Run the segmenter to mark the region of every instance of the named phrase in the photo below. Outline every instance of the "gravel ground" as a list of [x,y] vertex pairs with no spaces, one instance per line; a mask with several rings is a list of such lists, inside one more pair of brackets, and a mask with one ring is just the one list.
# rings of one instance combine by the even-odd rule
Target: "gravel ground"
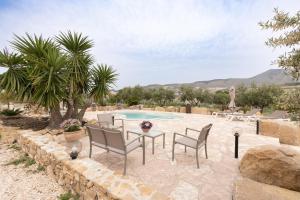
[[9,146],[5,144],[0,144],[0,184],[1,182],[0,191],[0,199],[3,200],[56,200],[60,194],[64,193],[64,190],[58,184],[55,180],[50,177],[48,177],[44,171],[37,171],[38,165],[34,164],[26,168],[23,164],[17,165],[5,165],[12,160],[19,158],[22,152],[9,148]]

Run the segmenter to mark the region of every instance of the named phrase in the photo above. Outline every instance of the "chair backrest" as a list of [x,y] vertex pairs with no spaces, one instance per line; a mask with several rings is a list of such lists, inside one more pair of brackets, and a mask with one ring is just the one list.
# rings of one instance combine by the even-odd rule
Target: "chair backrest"
[[125,141],[122,132],[118,130],[114,129],[106,128],[104,128],[102,129],[105,135],[107,140],[107,144],[108,146],[116,149],[125,151]]
[[93,142],[104,145],[105,146],[107,146],[107,141],[105,135],[103,131],[99,126],[91,125],[87,125],[86,127],[87,129],[90,141],[91,142]]
[[97,114],[98,121],[100,126],[103,127],[109,127],[110,125],[114,125],[114,118],[113,114],[109,113],[105,113],[103,114]]
[[207,140],[208,135],[210,130],[212,126],[212,124],[207,124],[209,125],[204,126],[201,131],[198,137],[198,141],[197,144],[199,145]]
[[285,119],[289,117],[287,116],[289,116],[287,111],[277,110],[274,111],[274,112],[269,115],[267,115],[267,117],[281,119]]
[[256,109],[252,109],[252,110],[246,112],[245,115],[255,115],[260,112],[260,109],[254,108]]

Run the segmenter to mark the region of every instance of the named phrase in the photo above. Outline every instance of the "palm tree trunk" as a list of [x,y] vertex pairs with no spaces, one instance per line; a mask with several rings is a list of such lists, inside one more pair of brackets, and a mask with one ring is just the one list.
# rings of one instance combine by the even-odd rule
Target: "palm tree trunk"
[[68,100],[67,103],[67,110],[64,116],[63,117],[64,120],[69,119],[70,119],[73,113],[73,107],[69,102]]
[[87,109],[87,108],[91,106],[91,102],[87,102],[82,108],[78,114],[78,118],[76,118],[80,121],[82,121],[82,120]]
[[63,120],[62,116],[60,112],[60,108],[59,103],[58,105],[54,106],[56,107],[50,108],[50,117],[49,128],[59,128],[59,126],[62,122]]

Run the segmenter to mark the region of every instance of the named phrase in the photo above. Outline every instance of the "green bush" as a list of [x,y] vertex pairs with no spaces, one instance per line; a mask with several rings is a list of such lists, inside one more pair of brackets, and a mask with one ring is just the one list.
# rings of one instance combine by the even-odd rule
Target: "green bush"
[[79,200],[79,195],[74,195],[70,192],[72,191],[68,191],[67,193],[61,194],[62,195],[58,196],[58,200]]
[[23,112],[22,110],[18,109],[4,109],[4,110],[0,112],[2,115],[9,116],[15,116]]

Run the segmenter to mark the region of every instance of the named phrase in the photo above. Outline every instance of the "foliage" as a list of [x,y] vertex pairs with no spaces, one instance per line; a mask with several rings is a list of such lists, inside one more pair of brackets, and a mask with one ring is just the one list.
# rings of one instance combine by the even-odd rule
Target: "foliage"
[[153,125],[150,121],[143,121],[140,125],[141,128],[144,129],[151,129]]
[[300,121],[300,89],[298,88],[299,89],[294,89],[291,91],[284,93],[284,94],[280,100],[279,105],[280,108],[286,110],[290,113],[292,119],[296,121]]
[[[90,51],[93,46],[93,42],[88,37],[78,33],[70,31],[66,33],[61,33],[53,38],[46,38],[39,36],[26,34],[25,36],[15,36],[11,44],[16,53],[9,53],[6,49],[0,52],[0,65],[8,68],[1,78],[0,87],[10,94],[15,94],[15,98],[22,101],[29,101],[44,107],[50,110],[50,127],[58,127],[61,122],[65,119],[75,118],[81,120],[88,106],[92,103],[91,98],[97,102],[101,102],[108,95],[109,91],[116,80],[117,75],[111,66],[103,65],[97,65],[93,67],[94,61]],[[61,115],[59,105],[61,102],[65,102],[67,106],[67,113],[63,116]]]
[[38,172],[45,171],[45,167],[39,164],[37,168],[37,170]]
[[151,97],[150,95],[150,100],[151,100],[157,104],[161,106],[164,106],[170,103],[174,100],[175,96],[175,94],[173,90],[162,88],[157,88],[159,89],[152,90]]
[[18,158],[11,161],[6,164],[7,165],[17,165],[24,164],[24,167],[28,167],[36,163],[35,160],[29,157],[28,154],[23,154],[25,155],[22,155]]
[[79,195],[74,195],[70,192],[72,191],[68,191],[67,193],[61,194],[62,195],[58,196],[58,200],[79,200]]
[[11,145],[10,144],[9,149],[13,149],[17,151],[20,151],[21,149],[21,147],[16,143],[15,143]]
[[3,103],[7,104],[7,109],[10,109],[10,102],[15,100],[14,96],[16,95],[9,93],[4,90],[0,92],[0,102]]
[[196,101],[195,103],[195,94],[193,88],[188,86],[182,86],[180,89],[180,98],[182,102],[188,103],[192,105],[195,105]]
[[230,100],[229,98],[229,94],[227,90],[219,90],[218,92],[217,90],[213,96],[213,103],[214,103],[221,106],[222,111],[223,110],[227,108]]
[[59,126],[64,129],[65,132],[72,132],[80,130],[80,126],[81,124],[79,120],[75,119],[70,119],[66,120]]
[[249,110],[252,107],[257,107],[261,108],[262,112],[265,107],[270,107],[268,106],[276,105],[279,100],[279,98],[283,91],[280,87],[273,85],[265,85],[259,86],[259,87],[254,84],[249,88],[248,88],[243,85],[238,86],[236,90],[236,105],[241,107],[245,111]]
[[115,71],[111,66],[100,64],[102,65],[97,65],[95,68],[91,69],[91,76],[92,82],[91,87],[90,96],[92,96],[96,102],[99,101],[102,105],[104,99],[111,89],[111,86],[115,83],[117,75]]
[[282,34],[277,37],[273,37],[269,38],[266,44],[271,47],[275,48],[280,47],[290,48],[289,52],[286,53],[280,56],[279,57],[276,62],[278,66],[286,70],[294,79],[298,80],[300,76],[300,51],[299,47],[300,39],[300,10],[294,16],[290,16],[289,13],[284,12],[277,9],[274,9],[275,16],[272,19],[265,22],[260,22],[259,25],[264,29],[270,29],[274,32],[278,32]]
[[23,111],[18,108],[19,109],[12,108],[14,109],[5,109],[0,112],[0,114],[7,116],[15,116],[23,112]]

